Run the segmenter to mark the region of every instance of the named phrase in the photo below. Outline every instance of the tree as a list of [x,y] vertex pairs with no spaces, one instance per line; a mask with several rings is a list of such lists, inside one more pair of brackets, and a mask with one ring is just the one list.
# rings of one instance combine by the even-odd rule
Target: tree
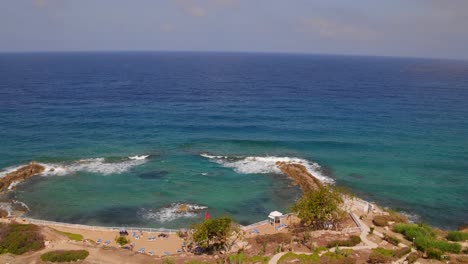
[[197,224],[193,227],[193,240],[197,243],[202,247],[209,250],[218,249],[223,248],[226,244],[228,239],[234,228],[234,226],[231,218],[227,217],[222,217],[218,218],[214,218],[205,220],[201,223]]
[[331,223],[335,228],[338,221],[341,220],[345,212],[340,208],[343,203],[341,192],[334,188],[324,185],[315,190],[306,192],[305,192],[301,198],[297,201],[293,207],[293,211],[298,214],[299,217],[304,225],[317,229],[327,228]]

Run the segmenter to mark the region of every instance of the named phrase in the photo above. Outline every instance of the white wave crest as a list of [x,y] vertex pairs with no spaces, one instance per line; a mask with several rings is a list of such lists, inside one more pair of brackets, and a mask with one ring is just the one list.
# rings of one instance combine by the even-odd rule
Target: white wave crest
[[[40,175],[47,176],[59,175],[60,176],[75,173],[79,171],[84,171],[106,175],[125,172],[134,167],[144,164],[149,155],[142,155],[140,156],[133,156],[114,162],[109,162],[104,158],[97,158],[83,159],[71,162],[49,163],[37,163],[40,165],[44,166],[46,170]],[[0,178],[8,174],[17,170],[26,165],[6,168],[0,171]],[[9,188],[13,188],[17,183],[13,183]]]
[[237,173],[248,174],[260,174],[273,173],[282,174],[282,172],[278,166],[277,167],[277,162],[283,162],[293,164],[299,164],[304,166],[308,171],[312,175],[318,179],[323,182],[329,183],[333,183],[333,180],[322,173],[320,165],[314,162],[309,161],[304,159],[292,157],[277,157],[273,156],[263,157],[247,157],[243,158],[237,157],[219,156],[215,156],[203,153],[201,156],[205,157],[225,167],[234,169]]
[[125,172],[134,167],[143,164],[147,161],[143,158],[137,159],[130,159],[117,162],[108,162],[103,158],[95,158],[91,159],[82,159],[74,162],[62,164],[63,163],[38,163],[46,168],[43,175],[47,176],[52,175],[61,175],[71,174],[75,173],[79,171],[84,171],[106,175],[111,174],[116,174]]
[[128,158],[131,160],[144,160],[150,156],[148,155],[136,155],[134,156],[129,156]]
[[141,209],[140,214],[144,219],[149,220],[156,220],[160,222],[167,222],[172,221],[179,218],[191,218],[196,217],[200,214],[200,210],[208,209],[204,206],[192,204],[183,204],[188,206],[188,210],[185,212],[178,212],[179,209],[182,204],[180,203],[174,203],[169,206],[162,208],[156,211],[156,212],[151,209]]

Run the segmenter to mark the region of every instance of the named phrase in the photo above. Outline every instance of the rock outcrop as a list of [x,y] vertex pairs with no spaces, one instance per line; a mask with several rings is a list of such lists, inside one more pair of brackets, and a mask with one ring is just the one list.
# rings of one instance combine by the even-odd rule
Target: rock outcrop
[[34,176],[41,173],[45,170],[44,166],[38,164],[34,162],[33,162],[28,165],[22,167],[16,170],[5,175],[4,177],[0,178],[0,193],[8,191],[10,186],[13,184],[16,184]]
[[276,164],[280,170],[284,173],[290,178],[305,192],[315,190],[321,187],[322,183],[318,179],[308,172],[305,166],[299,164],[283,162],[277,162]]

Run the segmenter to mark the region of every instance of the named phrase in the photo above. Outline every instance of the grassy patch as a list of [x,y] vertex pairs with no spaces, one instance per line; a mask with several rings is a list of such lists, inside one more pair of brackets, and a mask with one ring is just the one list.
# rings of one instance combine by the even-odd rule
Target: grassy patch
[[369,263],[389,263],[393,260],[395,260],[401,258],[407,254],[411,252],[411,249],[407,247],[403,248],[400,248],[396,250],[386,249],[382,248],[378,248],[372,249],[371,253],[369,257]]
[[44,238],[40,232],[40,228],[38,226],[30,224],[26,225],[20,224],[0,224],[0,253],[10,253],[18,255],[31,251],[36,251],[44,247]]
[[435,232],[429,226],[421,224],[422,225],[412,224],[396,224],[393,229],[396,232],[403,234],[407,240],[412,241],[414,237],[414,244],[418,250],[425,252],[430,248],[438,249],[443,252],[458,253],[461,251],[461,245],[457,243],[452,243],[438,239]]
[[288,252],[280,258],[278,262],[279,264],[287,262],[296,261],[297,261],[300,263],[320,263],[320,257],[316,254],[307,255],[305,254],[297,254],[290,252]]
[[398,246],[399,243],[401,242],[400,239],[397,238],[393,236],[389,235],[385,233],[384,232],[384,237],[383,239],[393,245]]
[[75,241],[81,241],[83,240],[83,236],[80,234],[71,233],[57,230],[59,233],[65,236],[69,239]]
[[344,240],[335,240],[327,244],[327,247],[330,248],[339,246],[346,247],[352,247],[357,245],[362,242],[359,236],[354,235],[349,238],[350,239]]
[[448,240],[453,241],[464,241],[468,240],[468,233],[459,231],[449,231],[446,237]]
[[253,263],[268,263],[268,262],[270,258],[266,256],[258,256],[260,255],[252,256],[246,256],[242,253],[237,253],[239,254],[233,254],[228,256],[228,263],[231,264]]
[[41,259],[42,261],[51,262],[70,262],[74,261],[83,260],[89,255],[89,252],[85,250],[56,250],[58,251],[53,251],[45,253],[41,255]]

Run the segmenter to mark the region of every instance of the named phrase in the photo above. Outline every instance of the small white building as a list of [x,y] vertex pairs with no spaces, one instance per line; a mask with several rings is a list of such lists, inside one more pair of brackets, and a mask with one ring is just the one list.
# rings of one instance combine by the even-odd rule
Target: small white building
[[274,211],[270,213],[268,217],[269,219],[270,224],[274,225],[279,224],[281,223],[281,219],[283,215],[282,213],[277,211]]

